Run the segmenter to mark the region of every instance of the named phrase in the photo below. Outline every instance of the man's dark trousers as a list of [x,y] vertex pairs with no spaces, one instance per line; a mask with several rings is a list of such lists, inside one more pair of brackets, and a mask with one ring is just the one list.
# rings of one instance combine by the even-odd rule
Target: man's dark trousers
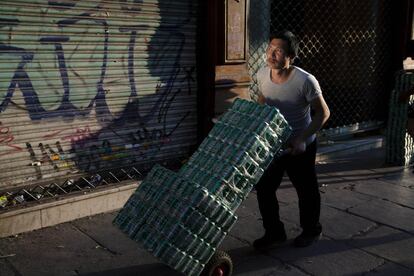
[[263,221],[263,225],[267,234],[278,235],[285,231],[284,226],[279,217],[279,205],[276,195],[276,191],[279,187],[285,171],[293,184],[297,192],[299,201],[300,223],[304,233],[311,235],[316,235],[322,232],[322,228],[319,222],[320,210],[320,205],[321,201],[315,168],[316,146],[316,140],[306,147],[306,152],[295,156],[287,154],[272,162],[256,186],[259,208]]

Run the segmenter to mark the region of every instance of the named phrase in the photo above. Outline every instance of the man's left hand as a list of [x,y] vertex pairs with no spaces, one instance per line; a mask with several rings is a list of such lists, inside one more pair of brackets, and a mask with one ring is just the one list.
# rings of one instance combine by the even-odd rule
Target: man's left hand
[[290,154],[293,155],[297,155],[305,152],[306,150],[306,142],[299,138],[295,138],[297,139],[293,139],[290,143],[290,149],[291,147]]

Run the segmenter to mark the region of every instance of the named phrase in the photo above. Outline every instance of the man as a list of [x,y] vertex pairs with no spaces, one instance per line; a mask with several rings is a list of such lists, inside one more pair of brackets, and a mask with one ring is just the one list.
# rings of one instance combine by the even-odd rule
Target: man
[[[270,165],[256,187],[259,207],[263,220],[263,225],[265,229],[265,235],[261,238],[254,241],[253,246],[258,249],[266,249],[286,241],[286,234],[284,226],[279,217],[279,208],[276,195],[276,191],[280,184],[285,170],[297,192],[299,200],[300,222],[303,231],[294,241],[294,245],[298,247],[308,246],[320,238],[322,227],[319,221],[320,211],[320,195],[315,168],[316,146],[315,134],[324,124],[330,116],[330,111],[324,99],[318,82],[315,77],[302,69],[291,64],[298,53],[298,42],[295,36],[289,31],[284,31],[271,36],[267,52],[267,66],[258,71],[257,77],[260,91],[258,102],[277,107],[294,130],[288,142],[288,147],[284,154]],[[311,118],[311,109],[315,112]]]

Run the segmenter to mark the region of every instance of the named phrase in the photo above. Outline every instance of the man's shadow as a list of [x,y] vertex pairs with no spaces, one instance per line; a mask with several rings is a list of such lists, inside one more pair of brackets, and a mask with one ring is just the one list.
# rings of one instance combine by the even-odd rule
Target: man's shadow
[[[127,74],[130,93],[128,100],[121,112],[113,113],[106,104],[95,104],[96,117],[103,128],[84,139],[72,141],[70,152],[76,167],[81,172],[93,175],[97,173],[104,174],[109,171],[120,181],[126,177],[125,171],[132,173],[131,167],[142,173],[146,172],[156,163],[162,162],[173,167],[178,165],[189,153],[189,145],[194,144],[196,139],[187,132],[196,127],[196,79],[195,60],[190,58],[195,56],[195,36],[192,32],[196,9],[193,1],[187,1],[180,12],[181,18],[170,11],[177,5],[173,0],[159,2],[159,26],[154,30],[153,26],[145,24],[130,25],[126,27],[120,27],[119,31],[129,36],[128,53],[125,57],[124,65],[127,69]],[[138,74],[138,69],[142,72],[143,61],[139,59],[141,40],[147,41],[148,32],[156,31],[151,36],[147,46],[147,57],[144,63],[148,76]],[[123,4],[123,9],[129,13],[135,13],[138,19],[141,11],[138,7],[142,1],[137,1],[138,6]],[[98,103],[107,101],[105,93],[98,93],[94,102]],[[145,78],[157,79],[156,83],[145,81]]]

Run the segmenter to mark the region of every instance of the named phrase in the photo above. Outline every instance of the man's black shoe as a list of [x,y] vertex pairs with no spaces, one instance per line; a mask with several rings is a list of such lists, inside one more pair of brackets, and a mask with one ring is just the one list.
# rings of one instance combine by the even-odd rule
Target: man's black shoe
[[309,234],[302,232],[301,234],[294,239],[294,243],[293,243],[295,247],[305,247],[309,246],[313,243],[318,241],[321,237],[322,235],[321,233],[314,235],[316,234]]
[[263,237],[258,239],[253,242],[253,247],[258,250],[267,250],[273,247],[283,244],[287,239],[287,237],[285,233],[280,234],[276,235],[268,234],[266,233]]

